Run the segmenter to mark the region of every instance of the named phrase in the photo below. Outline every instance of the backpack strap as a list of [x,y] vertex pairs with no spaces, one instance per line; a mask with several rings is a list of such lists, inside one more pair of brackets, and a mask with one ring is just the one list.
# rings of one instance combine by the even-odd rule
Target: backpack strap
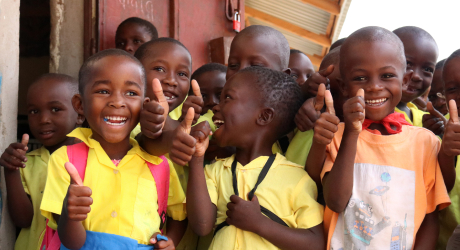
[[169,193],[170,169],[168,161],[165,156],[159,156],[162,160],[161,164],[156,165],[146,162],[149,168],[155,181],[157,192],[158,208],[158,212],[161,221],[160,225],[160,229],[163,228],[166,221],[166,217],[167,205]]
[[[74,165],[82,180],[84,180],[89,148],[85,143],[82,142],[77,144],[67,146],[67,154],[70,162]],[[57,250],[61,247],[61,242],[58,233],[54,230],[48,227],[48,219],[47,219],[44,238],[40,248],[42,250]]]

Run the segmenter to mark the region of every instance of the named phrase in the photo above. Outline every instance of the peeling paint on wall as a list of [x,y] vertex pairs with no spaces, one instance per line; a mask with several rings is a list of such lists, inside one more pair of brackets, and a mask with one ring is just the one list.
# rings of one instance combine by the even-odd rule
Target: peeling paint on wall
[[64,0],[57,0],[51,1],[51,23],[53,24],[51,27],[50,51],[50,72],[55,73],[59,73],[60,53],[59,49],[60,45],[60,34],[64,19]]

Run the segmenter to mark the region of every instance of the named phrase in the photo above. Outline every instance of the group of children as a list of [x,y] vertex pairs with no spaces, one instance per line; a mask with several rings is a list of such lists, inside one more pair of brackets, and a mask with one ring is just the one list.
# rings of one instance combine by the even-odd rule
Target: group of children
[[[171,38],[159,38],[153,26],[142,19],[131,18],[121,24],[116,33],[117,49],[104,50],[88,58],[81,67],[78,80],[62,74],[46,74],[32,84],[27,95],[28,118],[32,134],[44,146],[26,154],[29,135],[24,135],[21,142],[11,144],[0,157],[0,165],[4,167],[10,215],[16,226],[22,228],[14,249],[282,249],[445,249],[448,239],[460,220],[460,187],[456,180],[457,157],[460,153],[460,127],[456,103],[460,102],[460,49],[438,64],[438,49],[435,41],[425,30],[415,27],[403,27],[392,32],[380,27],[366,27],[335,43],[316,72],[309,58],[300,51],[291,50],[285,37],[273,28],[255,25],[246,28],[236,35],[232,42],[227,66],[214,63],[204,65],[192,72],[192,56],[183,44]],[[424,111],[413,104],[414,100],[427,93],[430,101]]]

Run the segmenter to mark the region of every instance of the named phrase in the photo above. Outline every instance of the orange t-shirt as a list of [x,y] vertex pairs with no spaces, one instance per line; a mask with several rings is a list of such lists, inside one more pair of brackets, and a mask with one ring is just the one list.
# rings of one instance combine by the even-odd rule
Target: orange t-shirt
[[[361,132],[358,141],[354,167],[353,192],[346,209],[340,214],[334,212],[326,207],[324,222],[328,229],[328,249],[364,249],[368,248],[391,249],[413,249],[416,234],[426,214],[432,213],[438,206],[439,210],[448,206],[450,201],[437,159],[440,148],[440,142],[433,133],[423,128],[403,125],[401,134],[387,136],[377,135],[365,130]],[[338,153],[345,125],[341,123],[333,140],[327,147],[327,156],[322,172],[321,177],[331,170]]]

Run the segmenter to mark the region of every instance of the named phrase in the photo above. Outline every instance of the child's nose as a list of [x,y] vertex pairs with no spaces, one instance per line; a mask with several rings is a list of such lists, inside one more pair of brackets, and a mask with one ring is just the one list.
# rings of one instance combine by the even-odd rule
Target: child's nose
[[174,76],[175,75],[171,75],[173,74],[171,73],[167,75],[166,78],[163,79],[162,83],[166,84],[170,86],[176,86],[178,85],[176,80]]
[[134,52],[133,44],[132,43],[128,41],[128,43],[127,41],[123,49],[124,50],[131,53],[132,52]]
[[215,105],[212,109],[212,110],[214,114],[218,112],[220,112],[220,105],[216,104],[218,105]]
[[45,124],[50,123],[51,119],[50,121],[50,115],[46,112],[42,112],[41,116],[40,117],[40,122],[41,124]]
[[219,102],[218,96],[217,98],[215,95],[211,95],[211,96],[208,100],[206,104],[208,106],[214,106],[218,104]]
[[421,69],[414,69],[411,79],[411,81],[415,82],[419,82],[422,81],[421,72],[422,74]]
[[112,107],[115,108],[121,108],[126,107],[126,104],[124,98],[120,95],[122,94],[114,94],[108,104]]

